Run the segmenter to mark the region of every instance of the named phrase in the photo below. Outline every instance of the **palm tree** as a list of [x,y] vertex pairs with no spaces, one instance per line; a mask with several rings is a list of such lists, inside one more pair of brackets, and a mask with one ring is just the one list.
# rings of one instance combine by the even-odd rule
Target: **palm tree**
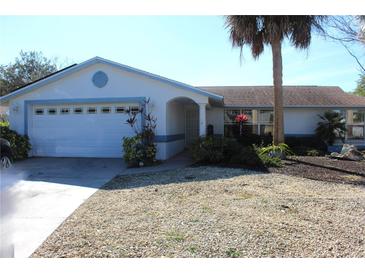
[[304,50],[310,46],[312,30],[324,31],[321,26],[325,16],[242,16],[236,15],[226,17],[226,26],[229,30],[233,47],[239,47],[242,55],[244,45],[250,46],[253,57],[256,59],[263,53],[265,45],[270,45],[272,50],[273,64],[274,100],[274,122],[273,143],[276,145],[280,143],[284,143],[284,128],[283,105],[282,68],[282,60],[281,47],[283,39],[288,38],[293,46]]
[[344,142],[346,130],[346,125],[344,115],[343,117],[340,113],[333,111],[326,111],[323,116],[319,114],[319,116],[321,120],[322,121],[318,122],[318,126],[316,129],[316,135],[328,145],[333,145],[333,144],[337,137],[341,138],[342,142]]

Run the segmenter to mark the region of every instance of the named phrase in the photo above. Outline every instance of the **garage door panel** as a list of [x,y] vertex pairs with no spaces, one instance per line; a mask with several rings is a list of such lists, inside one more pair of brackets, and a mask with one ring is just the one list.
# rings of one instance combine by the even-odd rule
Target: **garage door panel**
[[[128,118],[128,115],[124,113],[115,113],[112,106],[110,113],[100,113],[101,107],[106,105],[92,105],[98,108],[98,113],[92,114],[86,112],[88,105],[76,105],[68,107],[70,109],[77,107],[82,107],[85,113],[79,114],[70,113],[66,114],[60,114],[60,109],[66,106],[34,106],[32,112],[31,121],[30,136],[33,148],[32,151],[34,156],[65,157],[122,157],[122,138],[126,136],[133,136],[134,133],[131,127],[125,122]],[[57,108],[57,114],[47,114],[47,108]],[[45,110],[43,115],[39,115],[35,114],[35,108]]]

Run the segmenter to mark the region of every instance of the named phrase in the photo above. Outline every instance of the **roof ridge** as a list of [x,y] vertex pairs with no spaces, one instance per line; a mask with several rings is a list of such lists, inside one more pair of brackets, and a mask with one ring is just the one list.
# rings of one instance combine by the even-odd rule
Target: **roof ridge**
[[[197,86],[195,87],[204,88],[217,88],[234,87],[270,87],[274,87],[274,85],[223,85],[221,86]],[[340,88],[339,86],[333,85],[283,85],[283,87],[321,87],[319,88],[332,87],[330,88],[336,87]]]

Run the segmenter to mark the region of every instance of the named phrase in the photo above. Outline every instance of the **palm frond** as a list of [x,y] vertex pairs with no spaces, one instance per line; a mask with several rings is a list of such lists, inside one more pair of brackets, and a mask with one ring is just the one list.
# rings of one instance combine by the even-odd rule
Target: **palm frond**
[[264,50],[264,45],[269,44],[278,38],[281,42],[284,38],[288,38],[291,43],[294,47],[304,49],[309,47],[311,40],[313,30],[323,32],[323,24],[326,19],[326,16],[273,16],[251,15],[247,16],[236,15],[228,16],[227,15],[225,25],[228,30],[229,29],[230,38],[233,47],[238,47],[241,51],[241,58],[244,45],[250,47],[253,58],[258,58]]

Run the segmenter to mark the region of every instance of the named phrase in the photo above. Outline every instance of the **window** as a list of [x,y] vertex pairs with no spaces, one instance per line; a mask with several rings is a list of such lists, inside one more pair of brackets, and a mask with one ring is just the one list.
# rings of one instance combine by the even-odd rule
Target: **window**
[[348,139],[364,139],[365,123],[365,111],[361,110],[348,110],[347,113],[347,130],[346,134]]
[[272,110],[260,110],[260,124],[272,124],[273,122],[274,114]]
[[272,135],[273,131],[273,124],[274,114],[272,110],[260,110],[259,118],[260,130],[260,135]]
[[70,109],[68,108],[61,108],[60,113],[63,114],[69,114],[70,113]]
[[52,108],[48,109],[48,114],[51,115],[56,115],[57,113],[57,109],[55,108]]
[[257,116],[257,112],[256,110],[246,109],[225,109],[224,112],[224,128],[225,136],[230,137],[234,137],[239,135],[239,124],[235,121],[235,117],[240,114],[244,114],[248,117],[248,121],[247,122],[243,124],[243,133],[250,134],[258,134]]
[[93,114],[97,113],[97,111],[96,107],[88,107],[88,110],[87,110],[89,114]]
[[118,113],[124,113],[125,111],[125,107],[115,107],[115,112]]
[[35,109],[35,114],[38,115],[43,115],[44,114],[44,110],[40,108],[36,108],[38,109]]
[[83,109],[81,107],[77,107],[75,108],[74,109],[74,114],[82,114],[83,113]]
[[235,119],[236,116],[241,113],[241,110],[239,109],[226,109],[224,112],[224,123],[227,124],[236,124]]
[[135,114],[139,112],[139,107],[137,106],[134,106],[130,107],[130,110],[132,114]]
[[353,111],[353,123],[364,123],[365,119],[365,111]]
[[101,110],[102,113],[110,113],[111,109],[110,107],[102,107]]

